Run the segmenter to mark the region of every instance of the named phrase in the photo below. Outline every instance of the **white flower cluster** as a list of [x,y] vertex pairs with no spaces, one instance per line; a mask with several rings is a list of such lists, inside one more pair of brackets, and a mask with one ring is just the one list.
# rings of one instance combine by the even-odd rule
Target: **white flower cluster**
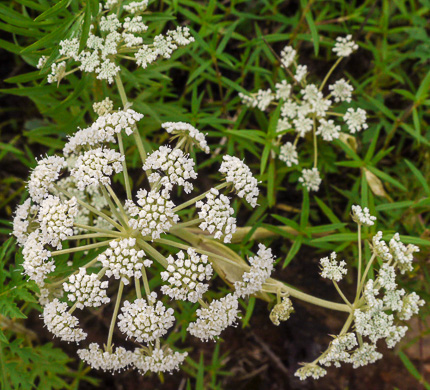
[[145,355],[141,349],[137,349],[134,353],[134,359],[133,363],[136,368],[143,374],[149,371],[154,373],[171,372],[174,370],[178,370],[180,366],[188,355],[188,352],[181,353],[172,351],[170,348],[157,348],[153,349],[151,355]]
[[187,300],[194,303],[198,301],[208,289],[208,284],[203,283],[211,278],[213,271],[212,267],[208,260],[207,256],[203,255],[199,256],[192,247],[187,250],[188,257],[186,259],[184,252],[178,252],[176,261],[171,254],[167,259],[168,264],[166,270],[160,274],[162,280],[169,284],[161,286],[161,291],[173,299],[180,300]]
[[122,163],[124,160],[124,156],[112,149],[104,148],[97,148],[85,152],[78,157],[76,161],[75,168],[71,170],[71,175],[75,177],[78,189],[82,191],[89,187],[96,187],[100,185],[110,185],[111,181],[110,176],[114,173],[122,172]]
[[358,45],[352,40],[352,35],[348,35],[345,37],[338,37],[336,38],[336,42],[334,46],[333,51],[337,56],[342,57],[347,57],[351,55],[352,53],[358,49]]
[[395,233],[390,240],[388,246],[382,239],[382,233],[380,230],[372,239],[372,249],[373,253],[384,261],[391,262],[393,259],[402,274],[413,270],[412,262],[413,262],[413,254],[419,252],[419,248],[416,245],[410,244],[406,246],[401,241],[399,233]]
[[325,353],[324,357],[319,360],[320,363],[328,367],[333,364],[337,367],[341,366],[340,362],[350,362],[350,355],[349,351],[358,345],[356,337],[354,333],[347,333],[343,335],[336,337],[331,343],[328,349]]
[[253,294],[261,290],[263,285],[270,276],[273,270],[274,259],[270,248],[266,248],[263,244],[259,244],[259,249],[257,253],[257,256],[248,258],[251,265],[250,270],[242,275],[242,280],[235,282],[234,286],[235,288],[235,295],[243,298]]
[[[172,52],[180,46],[184,46],[194,41],[187,27],[178,27],[174,30],[167,31],[166,35],[157,35],[151,44],[144,46],[142,34],[146,32],[148,28],[143,22],[142,16],[137,14],[143,12],[147,7],[147,1],[135,1],[123,6],[124,11],[129,14],[123,20],[119,19],[116,12],[112,11],[113,7],[118,5],[116,0],[109,0],[104,8],[111,11],[97,19],[98,25],[92,23],[84,49],[80,51],[80,31],[75,38],[61,40],[59,53],[62,57],[62,61],[51,65],[50,73],[47,78],[49,83],[59,82],[66,74],[67,62],[77,63],[77,68],[70,71],[78,70],[89,73],[95,73],[98,79],[112,83],[121,69],[118,62],[121,57],[126,55],[144,68],[159,57],[170,58]],[[46,57],[42,56],[39,60],[37,67],[43,69],[46,63]],[[94,33],[99,29],[100,33]]]
[[33,201],[39,203],[48,195],[48,191],[52,190],[52,183],[59,179],[61,170],[67,166],[64,158],[57,156],[50,156],[40,160],[39,160],[37,165],[31,174],[27,186],[29,194]]
[[323,368],[321,367],[316,364],[307,364],[302,367],[296,371],[294,375],[298,377],[302,381],[310,377],[314,379],[318,379],[325,376],[328,372]]
[[279,158],[280,160],[285,162],[288,167],[299,164],[297,149],[295,145],[290,142],[288,142],[286,143],[280,147],[280,151]]
[[114,240],[109,243],[110,248],[98,256],[98,260],[102,263],[103,267],[108,269],[106,271],[106,276],[110,277],[112,276],[116,279],[120,279],[125,285],[129,284],[129,280],[133,277],[138,278],[142,276],[141,270],[143,266],[148,267],[152,266],[152,261],[143,257],[145,256],[145,252],[137,247],[135,238],[124,238],[126,239]]
[[78,328],[79,320],[74,316],[67,312],[68,304],[55,299],[46,305],[45,305],[42,316],[49,331],[55,336],[60,338],[61,340],[69,342],[79,342],[85,339],[87,335],[82,329]]
[[233,294],[229,294],[218,300],[214,300],[206,307],[197,310],[197,320],[190,323],[187,329],[190,334],[204,341],[213,340],[220,335],[223,330],[230,326],[234,325],[238,316],[238,298]]
[[329,279],[338,282],[344,277],[342,276],[347,274],[347,270],[345,267],[347,263],[343,260],[339,262],[336,260],[337,256],[336,252],[332,252],[330,257],[325,257],[320,260],[322,270],[321,277]]
[[220,195],[218,190],[213,187],[206,196],[206,202],[199,201],[195,204],[197,208],[202,209],[198,213],[199,218],[204,220],[199,226],[202,230],[207,231],[211,234],[214,234],[214,239],[220,239],[224,236],[223,241],[227,243],[231,242],[232,234],[236,232],[236,219],[233,217],[234,211],[230,204],[229,198],[222,194]]
[[73,226],[74,220],[78,213],[78,210],[76,198],[72,198],[64,202],[57,196],[48,195],[41,203],[38,215],[38,220],[40,224],[40,232],[46,244],[48,244],[58,249],[62,248],[61,241],[74,234]]
[[31,199],[29,198],[21,205],[17,206],[14,216],[13,223],[13,230],[12,234],[16,237],[18,245],[23,247],[27,239],[30,232],[30,226],[34,220],[36,220],[39,207],[36,205],[32,204]]
[[55,266],[54,261],[51,257],[51,252],[44,247],[45,243],[41,238],[39,229],[31,233],[30,233],[23,247],[22,251],[24,260],[23,263],[24,272],[30,279],[35,281],[37,285],[41,287],[44,285],[44,281],[47,275],[55,270]]
[[97,274],[87,274],[86,268],[81,267],[78,274],[73,274],[69,277],[68,282],[63,283],[63,290],[68,293],[67,298],[72,302],[76,302],[76,306],[80,309],[84,309],[84,307],[97,307],[110,302],[110,298],[106,294],[106,290],[108,286],[108,281],[101,282]]
[[256,207],[258,195],[259,195],[258,182],[253,176],[251,171],[247,165],[237,157],[225,155],[222,163],[219,172],[224,174],[226,178],[226,181],[232,183],[237,193],[240,198],[245,198],[248,203],[253,207]]
[[139,230],[142,236],[151,236],[153,240],[160,238],[160,235],[170,230],[173,224],[179,222],[179,216],[173,212],[174,204],[169,198],[169,195],[164,192],[157,192],[140,189],[137,193],[137,204],[141,207],[138,207],[132,200],[127,200],[124,207],[131,217],[138,217],[129,220],[129,225],[132,229]]
[[167,309],[160,300],[154,305],[148,305],[145,299],[141,298],[142,299],[137,299],[132,303],[125,301],[122,308],[122,312],[118,317],[118,326],[121,332],[125,334],[129,338],[133,338],[139,343],[143,342],[150,343],[163,336],[167,333],[168,329],[173,326],[175,319],[173,315],[174,312],[172,308]]
[[204,134],[191,125],[187,123],[183,122],[165,122],[160,125],[170,134],[177,135],[178,137],[182,137],[186,138],[190,142],[191,142],[199,147],[203,151],[208,154],[211,151],[208,145]]
[[115,352],[102,351],[97,343],[91,343],[88,349],[81,349],[77,351],[79,357],[94,369],[100,369],[104,371],[118,372],[124,370],[133,363],[134,359],[134,355],[132,351],[128,351],[122,347],[116,347]]
[[178,26],[176,30],[168,30],[165,36],[159,35],[154,38],[152,45],[143,45],[135,54],[136,63],[144,68],[145,68],[150,64],[156,61],[158,57],[170,58],[174,50],[178,49],[178,46],[185,46],[194,41],[194,39],[191,35],[188,27],[182,27]]
[[89,127],[78,131],[71,137],[69,139],[63,149],[63,154],[66,156],[77,154],[82,148],[90,147],[90,148],[102,146],[101,145],[109,142],[116,143],[115,135],[123,131],[129,136],[133,131],[133,126],[144,117],[143,115],[131,109],[126,109],[111,113],[106,113],[102,115]]
[[376,216],[371,216],[370,213],[369,209],[366,207],[362,208],[361,206],[357,205],[353,205],[352,208],[352,218],[357,224],[365,226],[370,226],[374,225],[374,221],[376,220]]
[[[280,160],[284,161],[289,168],[300,163],[296,145],[300,137],[307,139],[310,133],[314,132],[313,142],[317,143],[316,135],[329,142],[340,138],[342,127],[337,122],[340,113],[332,109],[334,103],[351,103],[353,88],[345,79],[340,79],[328,86],[330,94],[326,96],[322,92],[324,85],[320,87],[314,84],[309,84],[306,79],[308,67],[297,64],[296,57],[297,53],[292,47],[287,46],[281,51],[280,58],[281,65],[289,71],[290,67],[296,68],[295,77],[291,80],[283,79],[275,84],[275,89],[261,89],[250,95],[239,92],[239,97],[246,106],[260,109],[262,111],[266,110],[271,106],[281,106],[280,115],[277,125],[278,136],[273,142],[275,146],[281,145],[279,156]],[[365,111],[359,108],[355,110],[349,106],[342,118],[351,134],[367,128]],[[318,191],[320,183],[319,175],[316,164],[312,170],[307,169],[302,171],[302,183],[310,191]],[[358,46],[348,37],[338,39],[334,52],[343,57],[352,53]],[[296,139],[294,143],[281,141],[284,135],[289,136],[292,132],[296,133]],[[317,149],[317,145],[313,146]]]
[[151,170],[161,171],[164,175],[163,176],[158,172],[154,172],[148,177],[149,183],[157,183],[164,186],[166,191],[170,192],[175,184],[183,186],[186,193],[190,193],[193,189],[193,185],[188,180],[197,178],[197,174],[194,170],[194,161],[180,149],[172,149],[167,146],[160,146],[160,148],[148,156],[143,167],[144,171]]
[[302,175],[299,179],[299,180],[308,191],[318,191],[322,180],[320,176],[320,174],[317,168],[314,168],[310,169],[303,169],[302,174]]

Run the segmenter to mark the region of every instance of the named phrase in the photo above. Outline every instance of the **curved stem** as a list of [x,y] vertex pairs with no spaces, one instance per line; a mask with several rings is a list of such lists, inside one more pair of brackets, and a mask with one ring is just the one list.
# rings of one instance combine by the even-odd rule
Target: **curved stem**
[[349,301],[345,296],[339,287],[336,281],[334,280],[333,279],[333,283],[336,289],[341,297],[348,306],[352,307],[352,305]]
[[119,237],[124,237],[124,235],[118,231],[114,231],[105,229],[98,228],[91,226],[80,224],[74,223],[73,226],[79,228],[83,229],[100,233],[108,234],[113,235]]

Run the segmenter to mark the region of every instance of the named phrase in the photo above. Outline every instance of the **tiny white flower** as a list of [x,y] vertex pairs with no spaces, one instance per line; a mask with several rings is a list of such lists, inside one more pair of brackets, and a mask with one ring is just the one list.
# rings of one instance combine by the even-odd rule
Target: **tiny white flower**
[[299,160],[298,159],[298,155],[297,151],[296,146],[291,143],[292,142],[288,142],[286,143],[280,147],[280,151],[279,158],[280,160],[285,162],[288,167],[298,164]]
[[337,80],[334,84],[330,85],[329,84],[329,89],[331,92],[335,100],[335,102],[351,102],[351,98],[353,90],[353,88],[348,82],[343,79],[339,79],[341,80]]
[[376,217],[371,215],[369,209],[366,207],[362,208],[361,206],[357,205],[353,205],[352,208],[352,217],[353,221],[360,225],[367,226],[372,226],[376,220]]
[[339,262],[336,260],[337,256],[336,252],[332,252],[330,257],[325,257],[320,259],[320,264],[322,269],[321,276],[328,279],[338,282],[342,280],[343,276],[347,274],[347,270],[345,267],[347,263],[343,260]]

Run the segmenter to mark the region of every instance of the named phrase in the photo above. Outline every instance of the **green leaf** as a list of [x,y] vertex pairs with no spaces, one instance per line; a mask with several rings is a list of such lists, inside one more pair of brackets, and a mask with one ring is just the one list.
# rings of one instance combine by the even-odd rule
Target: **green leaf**
[[312,15],[311,11],[307,12],[305,17],[309,27],[311,34],[314,46],[314,51],[316,56],[318,56],[319,50],[319,35],[315,24]]
[[40,21],[45,19],[50,16],[53,16],[60,12],[69,6],[72,0],[61,0],[61,1],[57,3],[51,8],[47,10],[34,19],[36,20],[34,21]]
[[423,188],[427,196],[430,196],[430,188],[426,180],[420,170],[415,167],[409,160],[405,159],[404,160],[406,164],[407,164],[409,168],[415,176]]
[[304,236],[300,235],[294,240],[293,245],[292,245],[283,264],[283,268],[287,267],[294,257],[298,252],[300,249],[304,239]]
[[84,16],[84,23],[82,28],[82,32],[79,45],[79,50],[78,52],[82,51],[86,45],[87,40],[89,35],[91,23],[92,18],[90,17],[92,16],[91,9],[91,1],[87,0]]

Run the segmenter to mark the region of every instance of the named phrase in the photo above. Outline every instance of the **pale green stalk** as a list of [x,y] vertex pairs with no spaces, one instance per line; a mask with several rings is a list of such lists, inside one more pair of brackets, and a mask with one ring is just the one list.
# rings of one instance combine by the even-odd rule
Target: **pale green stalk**
[[87,245],[77,247],[73,248],[63,249],[65,250],[59,250],[51,252],[51,256],[56,256],[64,254],[71,253],[88,250],[106,246],[113,240],[111,239],[112,240],[107,240],[105,241]]
[[124,285],[123,281],[121,280],[118,291],[115,305],[113,314],[111,320],[108,337],[107,341],[106,350],[111,353],[111,349],[113,333],[116,322],[117,317],[122,296]]

